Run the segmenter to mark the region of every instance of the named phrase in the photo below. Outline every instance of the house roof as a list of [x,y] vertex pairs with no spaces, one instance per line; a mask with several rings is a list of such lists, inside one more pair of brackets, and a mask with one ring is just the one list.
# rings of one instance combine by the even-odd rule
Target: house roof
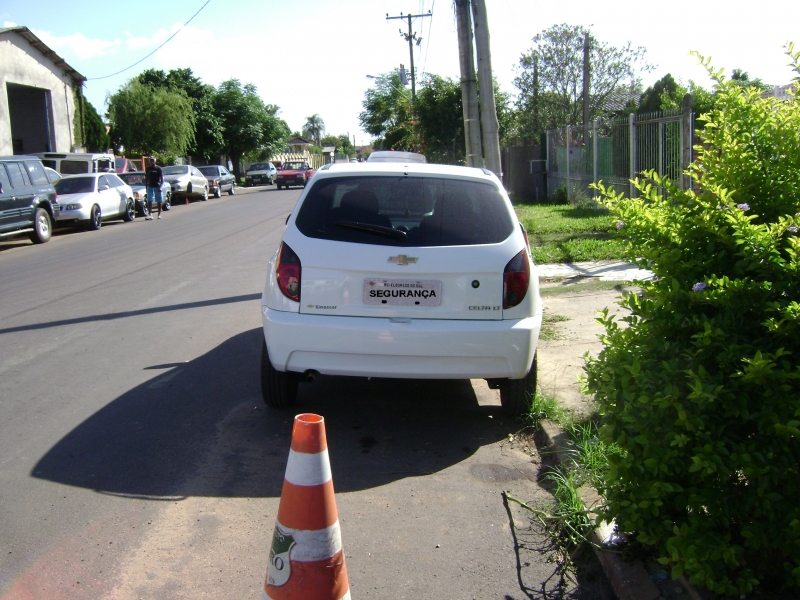
[[296,137],[287,142],[286,141],[287,145],[309,145],[310,147],[314,143],[301,137]]
[[335,146],[326,146],[322,148],[323,153],[328,153],[335,152],[336,148]]
[[28,27],[22,26],[16,26],[14,27],[0,28],[0,34],[9,33],[16,33],[25,39],[35,48],[48,58],[53,61],[56,66],[63,69],[65,74],[70,76],[74,80],[81,83],[87,79],[73,68],[62,58],[37,37]]

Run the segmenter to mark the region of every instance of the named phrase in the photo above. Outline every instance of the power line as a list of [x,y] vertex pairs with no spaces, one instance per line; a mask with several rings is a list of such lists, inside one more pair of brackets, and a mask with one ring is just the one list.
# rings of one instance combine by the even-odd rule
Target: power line
[[100,80],[118,75],[130,69],[139,64],[154,54],[170,41],[188,25],[212,0],[207,0],[192,16],[186,23],[166,40],[151,52],[138,61],[127,67],[121,70],[111,74],[99,77],[92,78],[88,78],[87,81]]
[[[423,60],[423,64],[422,73],[426,73],[425,69],[427,60],[428,51],[430,47],[431,43],[432,18],[429,22],[429,33],[427,39],[426,49],[425,56]],[[431,14],[433,9],[435,6],[435,0],[433,0],[431,8]]]

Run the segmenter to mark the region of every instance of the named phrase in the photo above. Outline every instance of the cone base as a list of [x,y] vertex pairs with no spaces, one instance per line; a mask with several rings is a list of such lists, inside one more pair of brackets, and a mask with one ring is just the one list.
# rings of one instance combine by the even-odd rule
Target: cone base
[[291,561],[291,574],[286,584],[278,587],[265,584],[263,597],[272,600],[292,600],[296,599],[311,600],[338,600],[349,599],[349,585],[343,550],[339,551],[333,557],[324,560],[303,562]]

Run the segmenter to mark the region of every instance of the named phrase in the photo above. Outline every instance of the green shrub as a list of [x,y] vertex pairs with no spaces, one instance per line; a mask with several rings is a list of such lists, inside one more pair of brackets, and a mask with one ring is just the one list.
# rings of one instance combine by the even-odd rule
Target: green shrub
[[[704,64],[717,83],[717,103],[705,122],[696,162],[689,168],[696,191],[684,190],[651,172],[634,182],[639,197],[631,199],[598,185],[627,243],[627,257],[654,272],[658,279],[641,285],[642,293],[626,293],[621,303],[631,311],[624,327],[607,314],[600,319],[605,326],[604,348],[597,358],[587,358],[587,388],[598,400],[604,442],[617,444],[623,451],[609,456],[610,465],[601,490],[606,499],[606,515],[644,543],[655,546],[675,578],[685,572],[691,581],[720,594],[745,594],[757,587],[800,591],[800,279],[800,99],[793,97],[783,102],[731,84],[705,60]],[[800,74],[800,54],[788,47],[796,69]]]

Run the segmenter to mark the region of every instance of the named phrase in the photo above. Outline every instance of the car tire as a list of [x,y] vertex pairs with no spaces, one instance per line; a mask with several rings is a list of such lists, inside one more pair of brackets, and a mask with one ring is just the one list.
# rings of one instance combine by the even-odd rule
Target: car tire
[[283,186],[279,183],[277,185],[277,190],[281,190]]
[[229,190],[228,189],[228,194],[232,196],[235,195],[235,184],[231,184],[231,186]]
[[52,221],[46,210],[42,208],[36,208],[34,215],[34,230],[30,235],[31,241],[35,244],[45,243],[50,240],[52,233]]
[[204,202],[208,200],[208,188],[204,186],[203,191],[201,196],[201,200],[204,201]]
[[123,220],[126,222],[130,222],[134,220],[136,215],[136,206],[134,200],[129,198],[127,201],[125,212],[123,214]]
[[100,207],[98,205],[94,205],[91,210],[90,217],[88,221],[87,226],[89,230],[99,230],[102,225],[102,215]]
[[165,211],[169,211],[171,208],[171,201],[172,193],[168,191],[166,195],[163,199],[162,206],[162,210]]
[[221,186],[218,186],[215,190],[213,196],[215,199],[219,199],[221,196]]
[[141,204],[141,211],[140,209],[141,216],[145,217],[149,216],[150,212],[149,208],[147,204],[147,200],[145,196]]
[[505,379],[500,385],[500,394],[501,404],[506,413],[511,416],[519,416],[529,413],[531,408],[533,397],[536,393],[537,377],[537,356],[535,352],[528,375],[521,379]]
[[300,378],[299,373],[285,372],[278,371],[272,366],[265,341],[262,338],[261,371],[261,387],[263,400],[268,407],[279,409],[291,407],[296,403],[298,387]]

